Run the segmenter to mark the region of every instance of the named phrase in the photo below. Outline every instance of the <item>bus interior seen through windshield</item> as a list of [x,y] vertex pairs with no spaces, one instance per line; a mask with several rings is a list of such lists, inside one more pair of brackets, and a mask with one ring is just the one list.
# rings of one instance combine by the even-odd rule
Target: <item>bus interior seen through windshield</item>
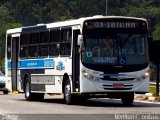
[[82,48],[84,52],[83,51],[82,58],[82,62],[87,64],[91,64],[110,65],[126,65],[143,64],[148,62],[147,45],[147,34],[135,33],[126,33],[108,34],[104,32],[102,33],[96,33],[96,32],[93,34],[88,34],[84,35],[84,40]]

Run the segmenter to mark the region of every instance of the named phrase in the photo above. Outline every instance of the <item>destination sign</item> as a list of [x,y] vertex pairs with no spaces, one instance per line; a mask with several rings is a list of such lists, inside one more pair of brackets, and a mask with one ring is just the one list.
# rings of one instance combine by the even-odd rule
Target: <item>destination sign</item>
[[110,20],[104,19],[106,20],[91,20],[85,21],[84,26],[85,29],[101,28],[103,28],[118,29],[116,28],[125,29],[138,29],[136,28],[141,29],[146,29],[147,27],[147,25],[145,21],[132,20],[120,19],[115,20],[115,19]]
[[91,27],[98,28],[135,28],[139,25],[138,24],[137,22],[93,22],[92,24],[93,26]]

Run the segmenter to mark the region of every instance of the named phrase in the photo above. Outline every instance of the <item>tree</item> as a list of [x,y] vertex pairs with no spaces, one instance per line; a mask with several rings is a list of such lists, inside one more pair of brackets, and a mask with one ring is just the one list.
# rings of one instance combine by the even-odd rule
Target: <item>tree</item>
[[[0,45],[3,49],[4,47],[5,33],[7,29],[10,29],[15,27],[26,26],[34,25],[40,23],[47,23],[56,21],[60,21],[70,19],[76,19],[82,17],[92,16],[97,15],[105,15],[105,4],[106,0],[96,1],[98,0],[0,0],[0,21],[1,25],[0,30]],[[154,37],[153,38],[157,40],[160,39],[160,6],[160,1],[158,0],[108,0],[108,15],[127,16],[146,18],[148,20],[150,29],[150,35]]]
[[156,40],[160,40],[160,24],[159,24],[157,25],[156,25],[155,29],[152,34],[152,35],[155,41]]

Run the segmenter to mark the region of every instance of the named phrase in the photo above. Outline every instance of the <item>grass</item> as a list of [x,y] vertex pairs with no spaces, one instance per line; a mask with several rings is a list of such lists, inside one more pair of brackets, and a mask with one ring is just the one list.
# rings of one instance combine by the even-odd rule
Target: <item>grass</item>
[[[153,93],[153,96],[156,96],[156,87],[151,87],[150,85],[149,92],[149,93]],[[159,88],[159,90],[160,90],[160,89]]]

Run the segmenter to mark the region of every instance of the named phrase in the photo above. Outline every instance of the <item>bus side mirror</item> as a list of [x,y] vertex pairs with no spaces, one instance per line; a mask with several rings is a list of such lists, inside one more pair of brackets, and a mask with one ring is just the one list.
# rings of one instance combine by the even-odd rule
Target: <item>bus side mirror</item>
[[83,39],[83,35],[78,35],[77,45],[79,45],[79,47],[82,43]]

